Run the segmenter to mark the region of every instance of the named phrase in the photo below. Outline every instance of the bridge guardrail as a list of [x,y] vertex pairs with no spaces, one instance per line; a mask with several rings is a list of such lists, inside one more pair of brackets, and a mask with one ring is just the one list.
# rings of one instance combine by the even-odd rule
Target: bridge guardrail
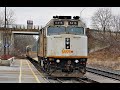
[[[29,27],[26,25],[13,24],[11,25],[6,25],[6,28],[10,29],[8,28],[15,29],[40,29],[41,26],[37,25],[33,25],[32,27]],[[0,28],[4,28],[4,25],[0,25]]]

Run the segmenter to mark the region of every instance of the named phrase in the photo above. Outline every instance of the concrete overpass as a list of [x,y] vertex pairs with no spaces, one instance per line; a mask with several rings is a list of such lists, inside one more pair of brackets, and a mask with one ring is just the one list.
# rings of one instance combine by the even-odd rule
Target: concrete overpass
[[[4,27],[0,27],[0,36],[1,34],[0,39],[2,40],[0,40],[3,45],[1,45],[3,49],[4,47],[9,48],[9,50],[12,48],[14,48],[14,35],[39,35],[39,27],[37,28],[30,28],[32,29],[28,28],[16,28],[18,27],[14,28],[7,28],[5,29]],[[5,42],[4,37],[8,38],[7,39],[7,43],[8,42],[12,43],[9,45],[13,45],[9,47],[7,44],[5,46],[4,40]],[[5,31],[7,33],[5,36]]]

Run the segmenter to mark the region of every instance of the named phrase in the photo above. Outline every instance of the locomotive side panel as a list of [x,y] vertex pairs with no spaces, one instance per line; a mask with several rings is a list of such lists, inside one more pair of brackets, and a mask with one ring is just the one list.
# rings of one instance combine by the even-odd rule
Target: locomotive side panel
[[44,47],[43,45],[44,51],[44,57],[47,57],[46,53],[47,51],[47,43],[46,34],[46,30],[44,30],[44,42],[43,43]]
[[44,42],[43,44],[44,40],[44,37],[43,30],[40,31],[39,41],[38,44],[39,42],[38,55],[39,57],[43,57],[44,53],[44,47],[43,49],[44,45]]

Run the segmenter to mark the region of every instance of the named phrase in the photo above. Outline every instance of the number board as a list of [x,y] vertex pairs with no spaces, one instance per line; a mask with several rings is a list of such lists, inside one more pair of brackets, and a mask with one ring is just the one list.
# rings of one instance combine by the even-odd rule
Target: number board
[[27,24],[29,25],[33,25],[33,21],[31,20],[27,20]]
[[54,25],[64,25],[64,22],[62,21],[54,21]]
[[70,21],[69,20],[68,25],[78,25],[78,21]]

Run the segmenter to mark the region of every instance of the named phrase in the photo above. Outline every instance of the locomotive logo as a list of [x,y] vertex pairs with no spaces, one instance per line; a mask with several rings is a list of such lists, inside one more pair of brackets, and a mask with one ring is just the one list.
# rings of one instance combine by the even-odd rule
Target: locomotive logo
[[62,54],[73,53],[73,51],[71,50],[62,50]]

